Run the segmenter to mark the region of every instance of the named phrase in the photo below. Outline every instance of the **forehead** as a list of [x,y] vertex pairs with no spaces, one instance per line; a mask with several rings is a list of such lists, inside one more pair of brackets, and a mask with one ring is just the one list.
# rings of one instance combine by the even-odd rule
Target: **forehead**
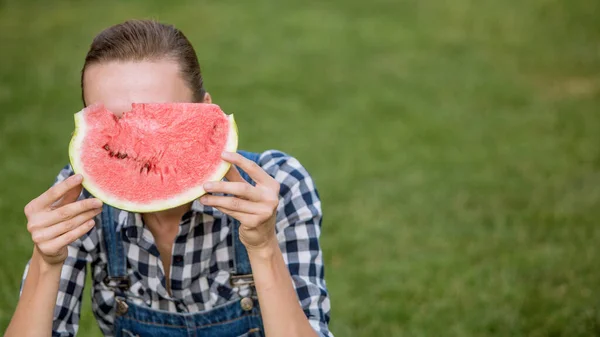
[[124,112],[131,110],[131,103],[155,103],[178,102],[191,102],[193,97],[192,92],[187,86],[180,73],[177,63],[169,60],[160,60],[158,61],[112,61],[93,64],[86,68],[83,81],[86,104],[102,103],[115,114],[120,115]]

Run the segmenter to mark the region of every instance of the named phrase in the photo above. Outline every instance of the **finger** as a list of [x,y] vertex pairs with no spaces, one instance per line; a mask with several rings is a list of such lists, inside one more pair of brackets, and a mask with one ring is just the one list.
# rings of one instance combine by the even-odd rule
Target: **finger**
[[75,241],[91,230],[95,226],[95,221],[92,219],[69,231],[61,235],[56,238],[45,243],[45,250],[50,251],[55,250],[57,251]]
[[233,152],[223,152],[222,157],[224,160],[236,165],[245,171],[253,180],[259,184],[270,185],[272,182],[273,178],[266,173],[260,166],[253,161],[248,159],[237,153]]
[[32,235],[32,240],[37,244],[53,239],[75,228],[80,226],[86,222],[92,219],[97,215],[101,213],[102,209],[93,209],[78,215],[71,219],[62,222],[52,226],[50,226],[34,232]]
[[204,184],[204,188],[207,192],[216,193],[221,193],[233,195],[249,200],[254,201],[261,201],[261,196],[260,189],[253,186],[246,182],[209,182]]
[[53,203],[51,206],[52,210],[68,204],[71,203],[76,202],[79,197],[83,188],[83,186],[82,185],[78,185],[66,192],[64,196]]
[[231,216],[237,220],[241,222],[243,222],[243,220],[247,215],[247,214],[222,207],[214,207],[217,209],[223,213],[224,213]]
[[235,211],[244,213],[253,214],[257,213],[257,209],[258,210],[262,209],[261,204],[241,199],[236,197],[226,196],[222,196],[206,195],[200,198],[201,203],[207,206],[218,207],[223,207]]
[[83,179],[81,175],[76,174],[55,185],[35,199],[34,206],[35,210],[40,210],[50,208],[56,201],[60,199],[70,190],[80,186]]
[[68,220],[88,211],[101,209],[102,203],[99,199],[93,198],[88,198],[90,199],[85,199],[72,203],[66,205],[51,211],[51,212],[45,214],[45,218],[42,225],[49,226]]
[[227,208],[219,207],[214,207],[223,213],[227,214],[231,216],[237,220],[242,224],[247,227],[252,228],[260,225],[263,221],[261,217],[256,215],[239,212]]

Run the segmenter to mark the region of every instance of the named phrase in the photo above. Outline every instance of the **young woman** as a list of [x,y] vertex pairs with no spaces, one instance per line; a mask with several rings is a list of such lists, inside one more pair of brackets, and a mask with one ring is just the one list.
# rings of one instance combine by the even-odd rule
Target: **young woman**
[[[261,153],[223,153],[223,159],[233,164],[226,181],[208,183],[203,187],[211,193],[189,204],[157,213],[135,214],[108,207],[81,188],[82,176],[74,175],[70,165],[64,168],[51,188],[25,206],[25,213],[34,245],[32,257],[26,268],[19,302],[5,336],[74,336],[77,332],[87,263],[91,265],[93,311],[103,333],[108,336],[269,336],[332,336],[328,328],[330,304],[325,284],[322,254],[319,243],[321,219],[321,203],[311,177],[296,159],[279,151],[271,150]],[[211,95],[205,91],[196,53],[186,38],[177,28],[152,21],[130,21],[105,29],[94,39],[83,66],[81,84],[84,105],[101,102],[117,115],[129,110],[132,102],[211,102]]]

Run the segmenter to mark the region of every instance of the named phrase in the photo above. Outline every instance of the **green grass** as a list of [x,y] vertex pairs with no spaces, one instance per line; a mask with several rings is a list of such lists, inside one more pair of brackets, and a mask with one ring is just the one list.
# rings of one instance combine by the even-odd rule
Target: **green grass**
[[[80,67],[92,37],[102,28],[128,18],[157,18],[180,26],[197,48],[210,94],[226,111],[236,113],[243,149],[279,148],[298,157],[315,177],[323,199],[325,215],[322,240],[333,307],[331,329],[339,336],[600,336],[600,271],[598,267],[600,225],[600,2],[587,0],[425,1],[410,0],[254,1],[167,2],[161,1],[48,2],[0,1],[0,248],[0,329],[4,329],[16,305],[21,272],[32,250],[21,208],[46,188],[67,159],[67,146],[73,126],[72,113],[80,109],[78,79]],[[99,336],[86,290],[81,336]]]

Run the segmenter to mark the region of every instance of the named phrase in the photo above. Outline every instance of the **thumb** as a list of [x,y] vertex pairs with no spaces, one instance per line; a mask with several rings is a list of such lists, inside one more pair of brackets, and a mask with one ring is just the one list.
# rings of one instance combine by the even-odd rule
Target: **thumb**
[[83,187],[82,185],[79,185],[74,188],[71,189],[66,193],[52,205],[52,208],[56,209],[68,204],[75,202],[79,197],[82,191]]

